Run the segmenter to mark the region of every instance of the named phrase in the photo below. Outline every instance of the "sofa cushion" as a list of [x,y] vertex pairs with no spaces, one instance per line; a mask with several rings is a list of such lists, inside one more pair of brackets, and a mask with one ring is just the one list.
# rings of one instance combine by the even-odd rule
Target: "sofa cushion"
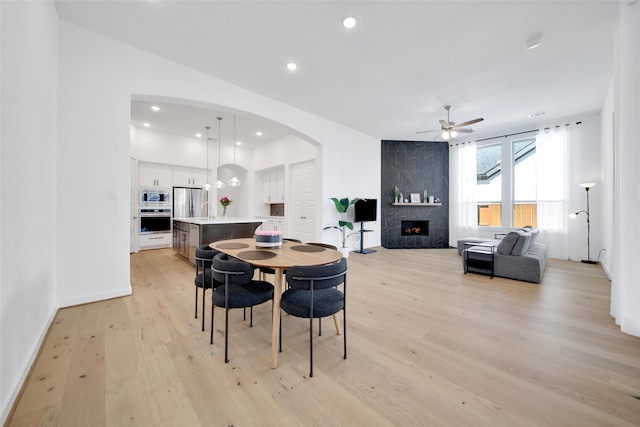
[[517,241],[520,236],[520,233],[516,231],[512,231],[507,234],[500,242],[497,248],[497,252],[504,255],[510,255]]
[[529,232],[523,232],[518,238],[518,239],[511,251],[511,255],[520,256],[524,254],[528,251],[532,238],[532,234]]
[[531,235],[531,240],[530,244],[533,244],[540,231],[538,228],[535,228],[530,226],[526,226],[521,229],[526,232],[530,232],[532,236]]

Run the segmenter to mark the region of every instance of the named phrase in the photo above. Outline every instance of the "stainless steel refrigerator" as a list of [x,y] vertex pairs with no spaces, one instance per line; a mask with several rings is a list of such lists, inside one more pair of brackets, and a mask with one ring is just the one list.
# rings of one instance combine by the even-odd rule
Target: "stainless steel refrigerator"
[[197,188],[173,187],[173,218],[208,217],[208,194],[205,190]]

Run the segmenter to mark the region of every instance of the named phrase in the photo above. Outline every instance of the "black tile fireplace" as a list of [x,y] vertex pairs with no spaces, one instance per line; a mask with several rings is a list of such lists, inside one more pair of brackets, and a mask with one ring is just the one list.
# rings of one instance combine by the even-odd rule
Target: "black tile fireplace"
[[[381,148],[381,195],[380,199],[381,219],[381,244],[384,248],[396,249],[449,248],[449,146],[442,142],[420,141],[399,141],[383,140]],[[417,193],[421,202],[425,191],[442,201],[439,205],[430,205],[423,203],[410,203],[413,194]],[[404,199],[408,199],[406,203],[398,204],[394,199],[394,186],[398,187]]]

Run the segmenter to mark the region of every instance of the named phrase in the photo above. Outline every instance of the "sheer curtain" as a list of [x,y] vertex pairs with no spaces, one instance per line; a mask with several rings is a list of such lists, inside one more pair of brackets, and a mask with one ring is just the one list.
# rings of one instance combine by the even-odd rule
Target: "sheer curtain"
[[568,125],[541,131],[536,138],[537,219],[537,223],[540,230],[540,240],[547,244],[549,257],[568,259],[568,209],[567,198],[569,193],[568,188],[568,162],[567,151],[569,143],[570,131]]
[[475,190],[477,182],[476,153],[476,145],[475,140],[467,143],[463,143],[451,144],[449,148],[450,192],[449,235],[449,239],[450,245],[455,245],[460,238],[477,235],[477,208]]

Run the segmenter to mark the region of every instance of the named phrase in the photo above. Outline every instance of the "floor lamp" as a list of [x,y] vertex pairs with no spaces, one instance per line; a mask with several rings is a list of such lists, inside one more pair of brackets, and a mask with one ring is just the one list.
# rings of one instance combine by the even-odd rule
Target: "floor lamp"
[[591,260],[590,255],[590,223],[589,200],[589,189],[596,184],[593,182],[589,182],[585,183],[579,183],[580,187],[585,188],[586,192],[587,200],[587,206],[586,210],[581,210],[575,213],[570,214],[569,217],[574,220],[580,213],[585,213],[587,220],[587,259],[582,261],[583,263],[590,264],[597,264],[596,261]]

